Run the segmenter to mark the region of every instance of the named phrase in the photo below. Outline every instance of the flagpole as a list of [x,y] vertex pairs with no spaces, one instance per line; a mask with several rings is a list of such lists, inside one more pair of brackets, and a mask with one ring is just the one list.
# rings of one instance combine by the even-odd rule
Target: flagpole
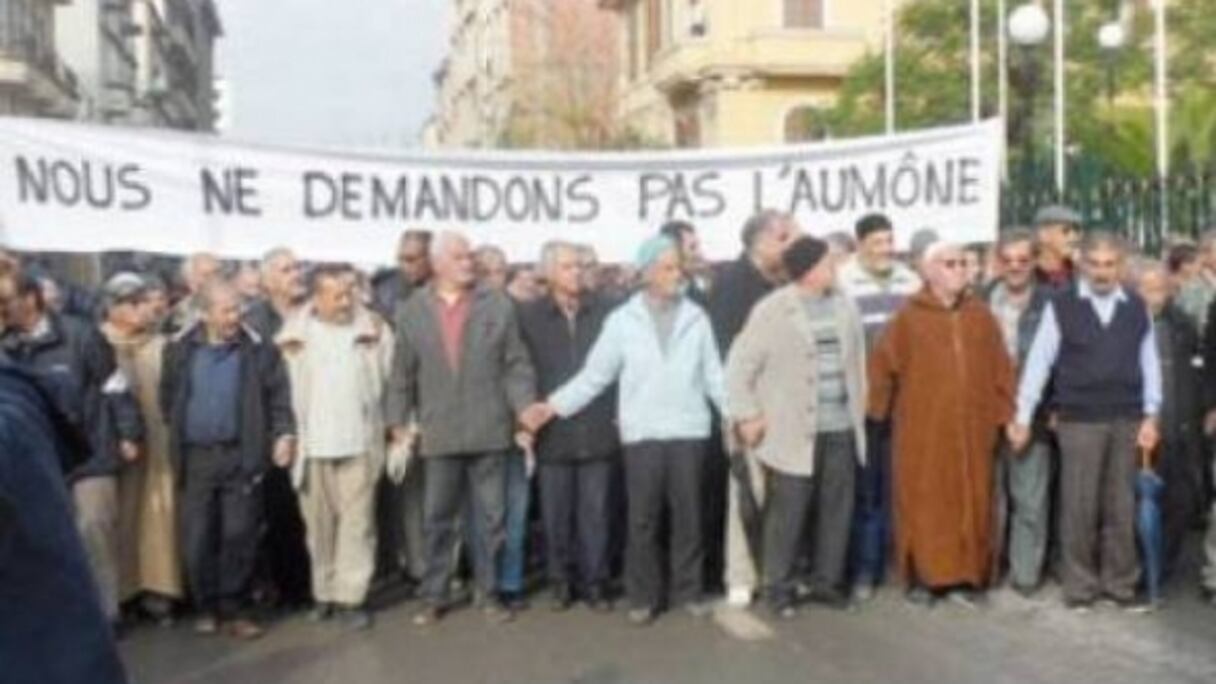
[[[1008,129],[1008,39],[1006,21],[1006,0],[997,0],[997,38],[998,60],[998,109],[1005,132]],[[1002,145],[1002,178],[1008,180],[1008,156],[1007,145]]]
[[980,53],[980,23],[979,0],[970,0],[970,59],[971,81],[971,116],[973,122],[978,122],[981,116],[981,76]]
[[885,65],[884,69],[885,103],[885,129],[888,134],[893,133],[895,129],[895,102],[894,21],[893,17],[892,0],[883,0],[884,48]]
[[1165,0],[1154,0],[1155,41],[1155,96],[1154,100],[1157,168],[1160,199],[1160,214],[1162,234],[1168,234],[1170,218],[1166,185],[1170,167],[1169,150],[1169,124],[1168,117],[1169,111],[1168,90],[1166,12]]
[[1057,191],[1062,198],[1066,185],[1065,150],[1066,141],[1065,64],[1065,40],[1067,29],[1065,22],[1064,4],[1063,0],[1054,0],[1054,16],[1053,20],[1054,36],[1054,104],[1055,124],[1054,128],[1055,148],[1055,176]]

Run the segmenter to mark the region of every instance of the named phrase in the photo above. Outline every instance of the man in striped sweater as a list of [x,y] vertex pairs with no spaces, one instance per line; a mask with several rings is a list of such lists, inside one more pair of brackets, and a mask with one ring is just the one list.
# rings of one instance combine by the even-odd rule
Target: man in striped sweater
[[[890,220],[882,214],[868,214],[858,221],[855,228],[858,252],[840,268],[837,284],[855,303],[861,315],[867,349],[871,350],[887,324],[907,298],[921,288],[921,280],[912,270],[895,259],[894,234]],[[850,560],[855,600],[869,600],[885,574],[890,534],[890,472],[891,430],[889,422],[879,423],[867,422],[867,462],[857,483]]]

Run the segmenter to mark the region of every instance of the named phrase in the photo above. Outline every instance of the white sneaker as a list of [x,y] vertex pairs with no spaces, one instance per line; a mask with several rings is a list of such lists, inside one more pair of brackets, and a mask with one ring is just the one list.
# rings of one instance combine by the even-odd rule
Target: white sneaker
[[727,604],[732,607],[743,608],[750,606],[753,600],[753,592],[751,588],[745,587],[733,587],[728,591]]

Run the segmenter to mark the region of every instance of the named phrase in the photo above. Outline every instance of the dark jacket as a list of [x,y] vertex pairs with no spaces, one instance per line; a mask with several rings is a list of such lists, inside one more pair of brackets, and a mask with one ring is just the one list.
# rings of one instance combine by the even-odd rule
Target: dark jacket
[[416,421],[421,430],[420,453],[426,457],[502,451],[512,448],[516,416],[535,401],[535,373],[520,334],[515,305],[506,295],[479,286],[472,291],[458,373],[451,370],[445,353],[433,286],[417,290],[399,310],[396,321],[397,343],[386,399],[386,424],[401,427]]
[[1202,400],[1202,378],[1194,363],[1200,352],[1199,336],[1191,319],[1179,308],[1170,303],[1156,319],[1158,334],[1169,336],[1160,347],[1163,370],[1163,403],[1160,418],[1163,435],[1167,441],[1185,443],[1197,449],[1201,437],[1203,416],[1205,412]]
[[743,328],[753,307],[762,299],[775,289],[775,284],[762,275],[748,255],[744,253],[721,273],[709,294],[707,310],[709,314],[718,348],[725,359],[733,341]]
[[[559,388],[581,369],[603,326],[604,321],[613,308],[605,298],[593,294],[583,297],[572,325],[551,296],[520,306],[519,313],[521,334],[535,367],[539,396],[546,396]],[[611,456],[619,449],[618,432],[615,422],[616,393],[614,389],[602,394],[581,412],[567,419],[556,419],[539,434],[537,445],[537,458],[544,462],[580,461]]]
[[398,269],[377,274],[373,282],[373,297],[372,308],[389,322],[395,321],[399,310],[420,287],[408,281]]
[[144,429],[137,402],[125,377],[118,371],[112,347],[95,327],[85,319],[48,313],[46,331],[31,338],[11,329],[3,338],[2,344],[8,357],[17,364],[40,373],[53,393],[60,408],[87,438],[90,451],[66,472],[70,480],[115,475],[121,467],[119,441],[143,442]]
[[243,316],[243,322],[263,339],[268,341],[273,340],[283,326],[283,318],[269,300],[264,298],[259,298],[250,303]]
[[[292,410],[289,379],[279,351],[273,344],[245,326],[237,336],[240,358],[239,448],[241,453],[243,475],[252,481],[261,477],[269,466],[272,446],[279,437],[295,435],[294,417]],[[163,416],[170,429],[170,458],[178,486],[184,485],[184,430],[187,406],[191,391],[190,378],[195,353],[206,343],[206,331],[200,322],[181,333],[164,348],[158,399]]]
[[[1019,320],[1017,338],[1017,353],[1016,362],[1019,369],[1023,366],[1038,330],[1046,305],[1052,297],[1051,291],[1045,286],[1036,283],[1033,287],[1029,304]],[[985,291],[985,300],[992,306],[994,297],[1001,285],[998,281]]]
[[[1030,302],[1018,321],[1016,348],[1016,368],[1020,374],[1036,335],[1047,304],[1053,296],[1051,289],[1047,286],[1036,282],[1031,293]],[[1053,404],[1051,383],[1048,383],[1034,416],[1033,428],[1037,436],[1045,436],[1048,432],[1048,418]],[[1001,285],[999,280],[985,291],[985,300],[992,308],[994,298]]]
[[106,620],[74,520],[71,501],[62,477],[60,463],[68,458],[61,453],[82,448],[70,422],[59,410],[58,403],[27,373],[0,362],[0,607],[0,661],[3,665],[3,681],[13,684],[120,684],[127,681]]

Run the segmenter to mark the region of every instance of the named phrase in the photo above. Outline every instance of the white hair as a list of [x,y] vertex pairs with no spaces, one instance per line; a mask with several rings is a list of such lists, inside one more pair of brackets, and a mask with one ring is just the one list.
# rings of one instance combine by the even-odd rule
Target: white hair
[[568,241],[558,240],[552,240],[545,243],[542,247],[538,265],[542,273],[548,274],[555,268],[558,255],[565,251],[573,252],[576,256],[580,255],[581,247],[574,243]]
[[468,247],[470,243],[469,239],[462,233],[455,231],[442,231],[436,235],[430,246],[430,255],[432,259],[440,257],[453,246],[458,245]]
[[268,250],[263,256],[260,263],[260,271],[264,276],[268,273],[272,264],[280,259],[289,258],[295,261],[295,254],[288,248],[281,246]]

